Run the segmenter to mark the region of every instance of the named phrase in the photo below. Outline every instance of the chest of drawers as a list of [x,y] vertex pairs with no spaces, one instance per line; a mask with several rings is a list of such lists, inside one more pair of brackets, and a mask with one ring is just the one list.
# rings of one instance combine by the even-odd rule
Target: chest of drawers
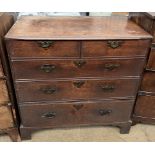
[[138,95],[136,104],[133,116],[133,120],[136,124],[138,122],[151,124],[155,124],[155,13],[151,12],[144,12],[140,13],[131,13],[130,15],[132,20],[139,25],[145,30],[150,33],[153,37],[152,44],[150,45],[150,49],[149,54],[147,60],[147,62],[143,76],[141,85],[139,91],[139,95]]
[[16,23],[5,37],[7,49],[11,67],[21,120],[21,125],[20,130],[22,138],[30,138],[31,132],[39,129],[78,126],[95,125],[111,125],[120,127],[120,133],[128,133],[130,128],[131,122],[130,118],[141,78],[147,55],[151,37],[148,33],[126,18],[108,17],[34,17],[21,17]]

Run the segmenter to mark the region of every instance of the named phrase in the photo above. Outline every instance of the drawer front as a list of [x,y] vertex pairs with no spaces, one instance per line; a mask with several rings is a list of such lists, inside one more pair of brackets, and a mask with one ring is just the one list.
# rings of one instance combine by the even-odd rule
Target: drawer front
[[124,79],[120,80],[85,80],[65,81],[45,82],[40,82],[42,81],[36,82],[17,82],[16,85],[16,90],[18,95],[19,101],[20,102],[28,102],[49,101],[54,100],[52,101],[67,100],[77,100],[82,99],[86,100],[93,99],[116,98],[129,97],[135,97],[136,93],[138,87],[139,79]]
[[150,70],[154,70],[155,72],[155,48],[152,48],[150,52],[149,59],[147,65],[147,69]]
[[0,106],[0,129],[5,129],[11,127],[13,127],[13,121],[10,109],[8,108],[10,107],[4,106]]
[[146,117],[150,118],[154,118],[155,120],[155,96],[142,96],[138,97],[136,104],[135,111],[136,112],[134,112],[136,116]]
[[3,104],[7,103],[9,100],[8,93],[6,85],[6,82],[4,80],[0,80],[0,106]]
[[134,40],[128,41],[120,41],[114,40],[116,41],[83,41],[82,46],[82,53],[84,57],[101,57],[101,56],[105,57],[120,56],[118,57],[125,56],[146,56],[148,49],[148,47],[150,43],[150,41],[146,40],[132,41]]
[[0,63],[0,78],[2,78],[4,76],[2,66],[1,61]]
[[141,87],[140,91],[141,89],[141,91],[154,92],[155,94],[155,72],[146,72],[143,77]]
[[11,58],[22,57],[34,58],[45,57],[49,58],[60,57],[79,57],[80,55],[79,51],[80,49],[79,44],[80,46],[79,42],[75,41],[52,41],[48,43],[48,41],[20,41],[10,40],[12,41],[7,41],[7,46],[9,53],[11,57]]
[[81,103],[83,102],[70,104],[68,103],[64,104],[58,103],[60,104],[44,104],[28,105],[24,105],[20,106],[20,109],[22,124],[27,127],[49,127],[47,126],[55,127],[59,126],[57,127],[72,125],[82,125],[95,124],[93,125],[102,124],[109,124],[117,122],[124,122],[129,120],[130,118],[131,110],[132,112],[133,101],[108,101],[104,102],[96,103],[91,102]]
[[144,59],[136,58],[134,59],[119,59],[91,60],[43,60],[13,61],[12,63],[14,75],[15,79],[44,79],[63,78],[67,78],[86,77],[103,77],[107,78],[111,77],[115,77],[136,76],[140,76],[144,65]]

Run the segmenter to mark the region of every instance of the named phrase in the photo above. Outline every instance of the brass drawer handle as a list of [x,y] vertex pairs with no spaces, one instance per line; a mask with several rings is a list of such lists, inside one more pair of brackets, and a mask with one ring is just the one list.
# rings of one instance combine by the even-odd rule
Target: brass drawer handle
[[111,85],[104,85],[106,86],[101,86],[102,90],[105,92],[113,92],[115,90],[115,86]]
[[45,49],[49,48],[54,42],[52,41],[38,41],[39,46]]
[[79,68],[83,67],[86,63],[86,61],[84,60],[79,60],[72,62]]
[[55,70],[56,66],[54,65],[49,64],[45,64],[41,66],[40,69],[45,72],[48,73],[53,72],[51,71]]
[[105,109],[101,109],[98,111],[101,116],[110,115],[108,114],[112,113],[112,110]]
[[123,42],[121,41],[108,41],[107,44],[108,46],[114,49],[117,48],[121,46]]
[[54,94],[56,92],[56,88],[55,87],[51,88],[53,87],[49,87],[45,88],[41,88],[40,90],[45,94]]
[[108,63],[104,65],[104,68],[107,70],[111,71],[112,70],[120,67],[120,64],[118,64]]
[[78,88],[81,88],[85,83],[85,81],[76,81],[72,83],[74,84],[73,85]]
[[46,118],[51,119],[56,117],[56,112],[48,112],[46,113],[41,116],[42,118]]

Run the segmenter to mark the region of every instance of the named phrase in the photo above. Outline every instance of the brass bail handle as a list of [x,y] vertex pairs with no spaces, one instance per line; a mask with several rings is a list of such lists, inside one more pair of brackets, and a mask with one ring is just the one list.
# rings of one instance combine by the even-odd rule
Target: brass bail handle
[[56,88],[54,87],[48,87],[44,88],[39,89],[45,94],[54,94],[56,92]]
[[101,87],[104,92],[113,92],[115,90],[115,86],[113,85],[105,85],[101,86]]
[[101,116],[110,115],[108,114],[112,113],[112,110],[106,109],[101,109],[98,111]]
[[56,112],[48,112],[46,113],[45,113],[40,117],[44,118],[51,119],[56,117]]
[[40,68],[41,70],[47,73],[49,73],[53,71],[54,69],[55,71],[56,66],[51,64],[43,64]]
[[122,45],[123,41],[120,41],[114,40],[112,41],[108,41],[107,44],[108,46],[114,49],[120,47]]
[[46,49],[50,47],[52,44],[53,46],[54,41],[38,41],[38,45],[43,48]]
[[120,67],[120,64],[116,63],[108,63],[104,65],[104,67],[106,70],[110,70],[109,71]]

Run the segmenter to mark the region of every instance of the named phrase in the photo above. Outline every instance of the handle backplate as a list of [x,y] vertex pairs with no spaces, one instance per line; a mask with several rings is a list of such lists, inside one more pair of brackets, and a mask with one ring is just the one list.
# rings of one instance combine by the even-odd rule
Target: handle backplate
[[48,73],[53,72],[51,71],[55,70],[56,66],[51,64],[45,64],[41,66],[40,69],[45,72]]
[[108,115],[113,112],[111,111],[113,110],[105,109],[101,109],[97,112],[102,116]]
[[102,91],[107,92],[113,92],[115,90],[115,86],[113,85],[103,85],[102,87],[101,85]]
[[108,63],[104,65],[104,69],[108,70],[109,71],[113,70],[120,67],[120,64],[116,63]]
[[123,42],[121,41],[114,40],[116,41],[112,40],[114,41],[108,41],[107,44],[108,46],[114,49],[120,47],[121,46]]
[[56,117],[56,112],[48,112],[46,113],[45,113],[40,117],[44,118],[51,119]]
[[38,41],[38,45],[43,48],[46,49],[50,47],[54,42],[52,41]]
[[44,88],[39,89],[45,94],[54,94],[56,92],[56,88],[54,87],[48,87]]

